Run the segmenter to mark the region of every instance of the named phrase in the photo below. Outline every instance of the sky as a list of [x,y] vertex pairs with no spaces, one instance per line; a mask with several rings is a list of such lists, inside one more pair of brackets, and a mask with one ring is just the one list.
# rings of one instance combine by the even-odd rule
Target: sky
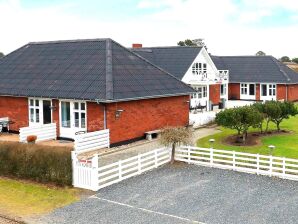
[[144,47],[159,46],[175,46],[179,40],[203,38],[208,48],[209,52],[215,55],[254,55],[257,51],[261,50],[268,54],[279,58],[286,55],[291,58],[298,57],[298,7],[297,0],[120,0],[7,0],[0,0],[0,52],[7,54],[29,42],[40,41],[101,38],[111,38],[128,48],[134,43],[142,43]]

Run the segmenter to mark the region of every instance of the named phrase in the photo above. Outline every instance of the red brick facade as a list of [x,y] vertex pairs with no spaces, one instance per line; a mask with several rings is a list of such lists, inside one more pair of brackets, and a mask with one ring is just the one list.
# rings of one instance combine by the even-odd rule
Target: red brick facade
[[[132,139],[144,136],[144,132],[152,130],[160,129],[167,126],[185,126],[188,124],[189,114],[189,96],[178,96],[176,97],[171,97],[133,101],[107,104],[106,103],[107,126],[110,130],[110,139],[111,143],[115,143]],[[0,117],[8,117],[15,123],[9,126],[12,131],[19,131],[19,128],[29,126],[28,105],[28,98],[14,97],[0,97]],[[87,102],[87,128],[88,132],[104,129],[104,106],[93,102]],[[59,100],[52,100],[52,104],[55,108],[52,113],[53,122],[57,124],[57,132],[59,137]],[[120,109],[124,110],[121,114],[119,118],[115,118],[116,109]]]
[[[115,143],[119,142],[144,136],[144,132],[152,130],[160,129],[167,126],[185,126],[188,124],[189,116],[189,96],[180,96],[178,97],[162,98],[115,103],[111,104],[107,106],[107,126],[111,131],[110,139],[111,143]],[[115,116],[115,112],[120,109],[124,110],[118,119]]]
[[220,102],[220,86],[222,85],[218,84],[214,84],[216,85],[210,85],[209,88],[209,98],[212,102],[212,104],[219,104]]
[[27,98],[19,97],[4,97],[0,96],[0,117],[9,117],[9,119],[14,123],[10,125],[10,130],[15,131],[19,131],[19,128],[28,126],[29,125],[28,104],[28,100]]

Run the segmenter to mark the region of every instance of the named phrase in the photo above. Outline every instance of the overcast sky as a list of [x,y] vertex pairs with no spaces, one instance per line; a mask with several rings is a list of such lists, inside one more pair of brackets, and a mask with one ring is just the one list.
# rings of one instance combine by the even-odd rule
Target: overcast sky
[[120,0],[38,0],[0,0],[0,52],[8,53],[31,41],[60,40],[64,39],[101,38],[109,37],[127,47],[134,43],[141,43],[145,46],[161,46],[176,45],[179,40],[200,38],[204,38],[210,53],[218,55],[253,55],[259,50],[276,57],[287,55],[291,57],[298,57],[298,5],[297,0]]

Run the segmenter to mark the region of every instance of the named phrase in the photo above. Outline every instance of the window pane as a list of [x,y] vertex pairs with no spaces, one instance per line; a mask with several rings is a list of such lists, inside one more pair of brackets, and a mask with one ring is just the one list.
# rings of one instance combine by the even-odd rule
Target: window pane
[[68,102],[61,102],[61,113],[62,127],[69,128],[70,128],[70,103]]
[[30,122],[34,122],[34,110],[32,107],[30,110]]
[[262,85],[262,96],[267,96],[267,85]]
[[254,84],[250,84],[249,87],[249,95],[255,95],[255,85]]
[[81,113],[81,128],[85,128],[86,126],[85,121],[86,123],[85,114],[86,113]]
[[79,108],[79,103],[75,102],[74,105],[74,109],[78,110]]
[[85,103],[81,103],[81,110],[85,110]]
[[34,106],[34,100],[32,99],[30,99],[30,106]]
[[40,121],[39,116],[39,109],[34,110],[36,111],[36,123],[39,123],[39,119]]
[[75,120],[75,127],[78,127],[79,129],[79,112],[75,112],[74,114]]
[[39,106],[39,100],[35,100],[35,106]]

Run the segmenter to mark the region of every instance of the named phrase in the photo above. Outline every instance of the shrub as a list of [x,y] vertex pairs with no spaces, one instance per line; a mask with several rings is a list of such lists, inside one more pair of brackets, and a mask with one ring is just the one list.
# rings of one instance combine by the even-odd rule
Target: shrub
[[44,183],[52,183],[63,186],[72,184],[72,165],[71,156],[69,148],[63,147],[51,147],[47,146],[17,143],[1,142],[0,145],[0,175],[5,176],[11,176],[19,178],[28,179]]
[[30,135],[28,136],[27,137],[27,142],[30,143],[30,142],[33,143],[37,140],[37,136],[35,135]]

